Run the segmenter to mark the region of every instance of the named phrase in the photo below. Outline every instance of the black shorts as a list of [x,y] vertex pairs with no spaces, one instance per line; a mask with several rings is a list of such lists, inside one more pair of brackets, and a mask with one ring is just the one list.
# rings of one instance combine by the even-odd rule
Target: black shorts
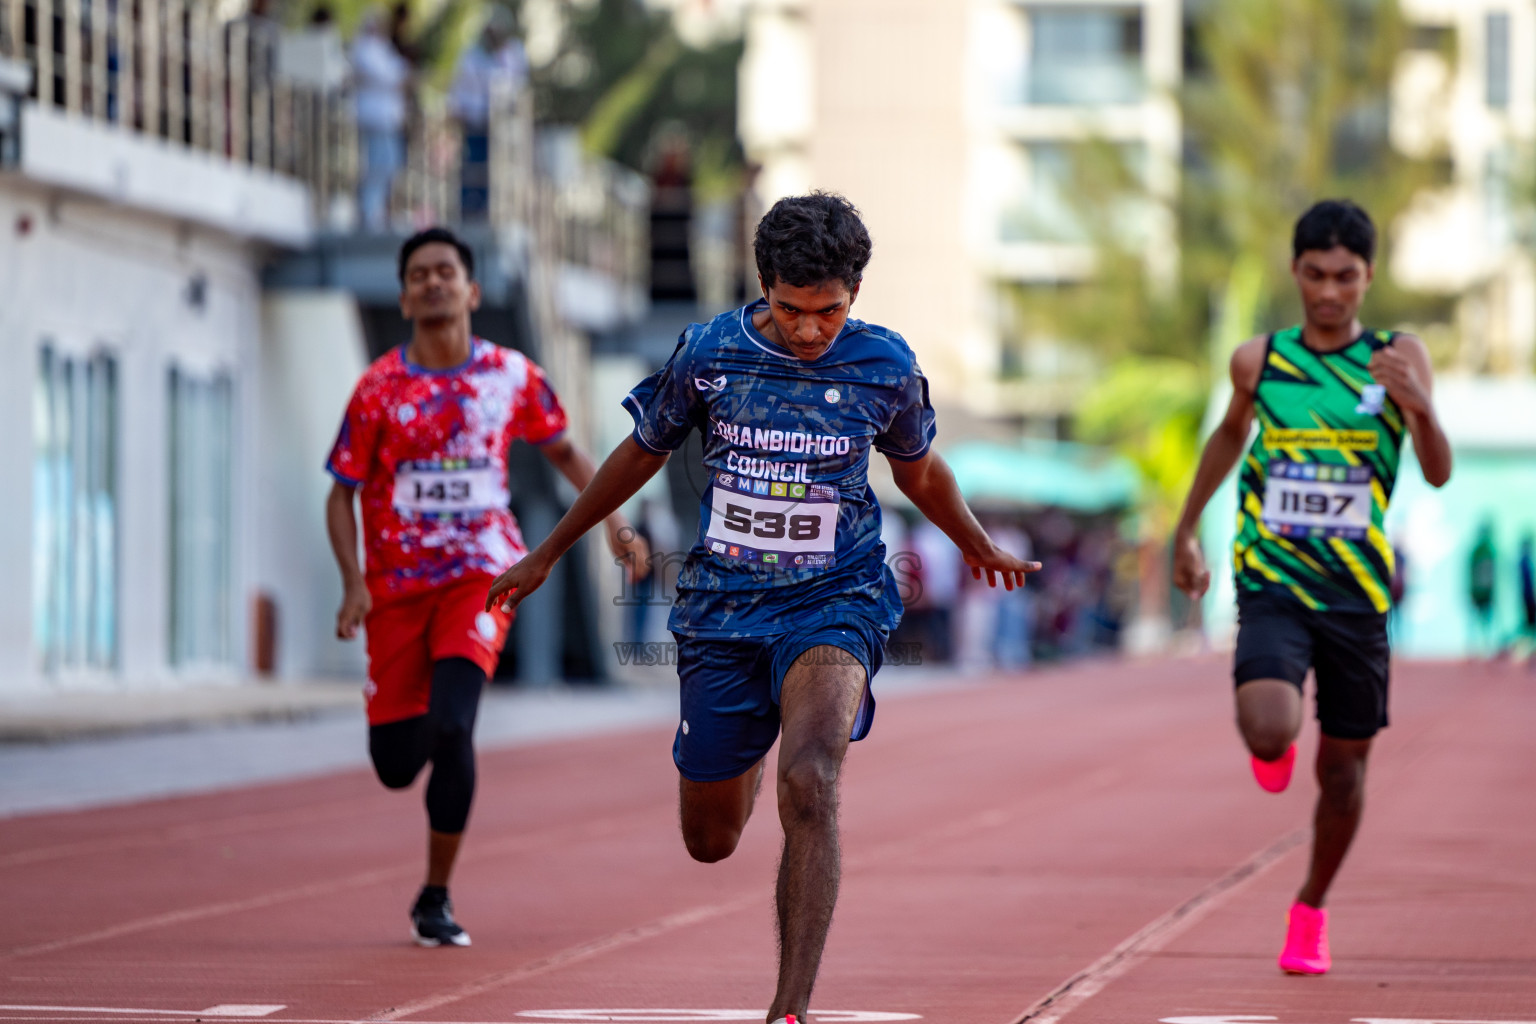
[[1239,592],[1238,608],[1239,625],[1234,663],[1235,685],[1262,678],[1282,679],[1301,689],[1309,667],[1315,671],[1317,717],[1323,734],[1340,739],[1369,739],[1387,725],[1390,658],[1386,615],[1373,612],[1314,611],[1292,598],[1267,592]]

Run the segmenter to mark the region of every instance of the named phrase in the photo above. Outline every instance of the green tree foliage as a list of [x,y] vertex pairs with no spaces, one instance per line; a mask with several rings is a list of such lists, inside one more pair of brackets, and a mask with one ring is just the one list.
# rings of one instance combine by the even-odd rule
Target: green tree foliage
[[696,182],[703,191],[738,178],[742,161],[736,137],[736,74],[744,43],[739,37],[694,47],[679,38],[670,15],[636,0],[560,0],[562,26],[558,48],[553,58],[533,69],[536,112],[540,120],[580,126],[586,149],[642,171],[646,168],[653,144],[661,132],[683,130],[692,145]]
[[[547,0],[558,20],[558,41],[553,54],[530,69],[536,116],[543,123],[579,126],[587,151],[645,171],[653,144],[662,132],[684,132],[692,147],[696,188],[704,194],[730,192],[738,186],[743,160],[736,134],[737,69],[745,43],[739,36],[692,47],[679,37],[670,14],[638,0]],[[449,84],[461,53],[492,18],[526,29],[526,0],[403,0],[411,12],[409,39],[428,82],[441,89]],[[279,6],[284,22],[303,25],[322,5],[330,11],[344,37],[350,38],[370,10],[387,15],[395,0],[289,0]]]
[[1112,368],[1090,384],[1077,413],[1077,431],[1084,439],[1117,444],[1142,465],[1167,510],[1177,502],[1194,468],[1200,416],[1212,375],[1223,375],[1231,350],[1246,337],[1299,320],[1302,311],[1290,275],[1290,239],[1295,219],[1313,201],[1349,196],[1369,211],[1379,228],[1378,272],[1363,318],[1381,326],[1450,318],[1446,300],[1408,294],[1392,282],[1389,261],[1390,227],[1418,190],[1434,181],[1431,163],[1407,159],[1391,147],[1388,136],[1390,79],[1408,30],[1394,0],[1213,0],[1190,13],[1186,78],[1178,98],[1186,134],[1178,200],[1172,204],[1177,250],[1150,247],[1141,225],[1157,223],[1155,206],[1122,150],[1097,141],[1075,150],[1072,207],[1095,256],[1095,274],[1087,284],[1040,294],[1021,289],[1014,294],[1024,332],[1077,340]]

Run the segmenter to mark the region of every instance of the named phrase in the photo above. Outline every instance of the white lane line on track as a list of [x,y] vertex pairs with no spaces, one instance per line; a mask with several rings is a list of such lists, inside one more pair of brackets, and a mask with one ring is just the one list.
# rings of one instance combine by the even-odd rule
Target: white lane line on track
[[[923,1017],[914,1013],[880,1012],[876,1010],[813,1010],[813,1013],[824,1013],[826,1021],[844,1021],[848,1024],[856,1024],[860,1021],[918,1021]],[[216,1018],[222,1023],[228,1020],[232,1024],[360,1024],[355,1018],[320,1018],[316,1016],[284,1016],[280,1018],[260,1018],[251,1015],[249,1018]],[[188,1024],[182,1010],[144,1010],[144,1013],[177,1013],[182,1016],[111,1016],[115,1024]],[[99,1016],[17,1016],[0,1013],[0,1021],[27,1021],[38,1024],[44,1021],[70,1021],[74,1024],[83,1021],[101,1021]],[[761,1021],[764,1010],[715,1010],[733,1015],[716,1018],[689,1017],[686,1021],[707,1021],[714,1018],[723,1021]],[[412,1024],[536,1024],[528,1018],[520,1021],[412,1021]],[[700,1010],[621,1010],[622,1013],[700,1013]],[[1448,1024],[1526,1024],[1520,1021],[1453,1021]],[[570,1018],[561,1019],[612,1019],[616,1021],[634,1020],[633,1016],[614,1016],[610,1018]],[[1423,1024],[1418,1021],[1399,1021],[1392,1024]],[[1444,1020],[1432,1024],[1447,1024]],[[595,1010],[581,1010],[593,1014]]]
[[656,936],[747,908],[762,901],[759,893],[722,903],[704,905],[670,915],[563,950],[516,968],[490,975],[450,990],[362,1018],[360,1022],[393,1021],[489,992],[525,979],[550,972]]
[[308,898],[320,898],[340,890],[382,882],[415,869],[398,867],[377,870],[292,888],[270,892],[260,896],[193,907],[129,921],[92,932],[34,945],[14,948],[6,955],[10,958],[35,956],[151,930],[183,924],[216,916],[261,909],[281,903]]
[[1073,976],[1013,1019],[1009,1024],[1054,1024],[1148,954],[1155,952],[1195,923],[1226,899],[1265,873],[1290,852],[1305,843],[1310,837],[1310,829],[1297,829],[1281,837],[1141,929],[1082,971]]
[[47,1012],[60,1012],[94,1014],[109,1014],[120,1019],[125,1015],[157,1015],[172,1019],[179,1017],[206,1017],[246,1019],[261,1019],[286,1008],[286,1004],[218,1004],[203,1010],[192,1011],[183,1010],[43,1005],[14,1005],[0,1004],[0,1011]]
[[[1228,897],[1275,865],[1287,852],[1311,839],[1310,827],[1287,834],[1206,887],[1190,899],[1159,917],[1078,974],[1074,975],[1014,1019],[1009,1024],[1053,1024],[1127,970],[1144,955],[1155,952]],[[1430,749],[1429,745],[1419,746],[1432,732],[1446,728],[1451,717],[1458,719],[1469,717],[1473,710],[1494,700],[1485,690],[1476,700],[1461,703],[1450,717],[1444,714],[1426,719],[1403,738],[1398,749],[1406,753],[1406,760],[1393,760],[1373,772],[1379,780],[1384,767],[1390,778],[1397,776],[1419,761]],[[1410,1024],[1437,1024],[1415,1020]]]
[[[552,954],[520,967],[489,975],[454,989],[369,1015],[354,1024],[396,1020],[489,992],[531,977],[543,974],[694,924],[756,905],[763,897],[755,890],[727,902],[704,905],[659,918],[651,922],[610,934]],[[856,856],[844,857],[844,870],[864,864],[885,862],[896,855],[910,853],[924,845],[1000,826],[1015,815],[1001,808],[994,807],[927,832],[890,841]]]
[[[129,921],[91,932],[29,946],[18,947],[0,954],[0,960],[40,955],[138,933],[228,914],[241,913],[308,898],[323,898],[342,890],[362,887],[419,873],[419,865],[401,865],[270,892],[250,898],[202,905]],[[575,839],[601,837],[633,819],[637,814],[629,812],[571,828],[556,829],[478,845],[461,859],[462,863],[534,849]]]

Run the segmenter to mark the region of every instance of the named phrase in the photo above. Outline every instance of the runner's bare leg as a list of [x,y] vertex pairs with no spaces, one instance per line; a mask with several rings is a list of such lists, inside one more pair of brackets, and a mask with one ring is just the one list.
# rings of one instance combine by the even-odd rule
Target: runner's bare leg
[[682,835],[689,855],[700,862],[715,863],[733,854],[753,809],[763,776],[763,762],[759,761],[753,768],[735,778],[718,781],[701,782],[679,777],[679,810]]
[[818,646],[802,654],[786,673],[781,692],[782,733],[777,778],[779,810],[785,836],[776,889],[780,947],[779,986],[766,1019],[770,1022],[794,1013],[804,1022],[838,895],[841,865],[837,816],[840,773],[853,725],[868,681],[864,668],[851,654],[833,646]]

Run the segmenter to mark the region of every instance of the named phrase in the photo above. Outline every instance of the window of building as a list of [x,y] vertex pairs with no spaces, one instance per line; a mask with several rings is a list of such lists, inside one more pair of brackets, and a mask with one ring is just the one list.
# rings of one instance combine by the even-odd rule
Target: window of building
[[46,343],[40,351],[34,392],[33,581],[34,645],[44,670],[110,668],[117,664],[117,619],[118,524],[117,471],[118,458],[117,367],[113,357],[102,352],[88,357],[65,355]]
[[231,380],[224,374],[197,376],[173,367],[169,376],[170,661],[178,667],[227,665],[232,659],[232,515],[233,405]]
[[1486,81],[1486,104],[1494,109],[1508,109],[1510,94],[1510,15],[1506,12],[1491,12],[1486,17],[1486,46],[1485,59]]
[[[1095,241],[1095,230],[1084,216],[1089,209],[1113,207],[1113,232],[1122,242],[1144,237],[1148,229],[1148,203],[1137,195],[1145,179],[1146,151],[1143,146],[1130,144],[1099,148],[1059,143],[1029,143],[1015,147],[1016,160],[1010,186],[1013,200],[1004,206],[999,225],[999,241],[1081,244]],[[1103,195],[1092,195],[1092,190],[1101,190]]]
[[1142,10],[1132,6],[1064,6],[1032,5],[1027,8],[1030,43],[1025,88],[1027,103],[1047,105],[1094,105],[1138,103],[1144,95]]

